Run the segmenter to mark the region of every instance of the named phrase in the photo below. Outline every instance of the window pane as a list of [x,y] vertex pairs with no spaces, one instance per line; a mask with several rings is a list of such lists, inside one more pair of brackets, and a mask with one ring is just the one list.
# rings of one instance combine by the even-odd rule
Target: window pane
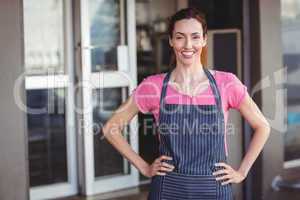
[[24,29],[25,51],[25,70],[27,74],[60,74],[64,73],[64,55],[63,18],[63,0],[51,0],[43,1],[29,0],[25,0],[24,3]]
[[[120,174],[130,174],[130,166],[127,160],[125,160],[117,150],[103,137],[103,132],[98,128],[105,123],[116,109],[121,105],[124,99],[128,97],[128,88],[107,88],[105,89],[98,89],[93,91],[93,112],[94,134],[94,147],[95,173],[95,177]],[[126,127],[123,134],[125,135],[129,142],[129,127]]]
[[117,70],[117,46],[121,44],[121,33],[122,35],[120,16],[120,0],[89,0],[90,20],[90,34],[92,50],[91,54],[92,64],[92,71],[95,72],[109,70]]
[[288,127],[287,132],[285,135],[285,161],[289,161],[297,159],[300,159],[300,136],[299,132],[300,126],[300,97],[299,93],[300,89],[300,83],[299,79],[300,75],[300,42],[299,38],[300,34],[300,0],[282,0],[281,2],[282,6],[281,7],[282,11],[281,15],[282,23],[282,30],[283,52],[283,58],[284,66],[287,66],[287,104],[288,116],[287,123]]
[[63,182],[67,182],[67,167],[66,144],[66,130],[65,123],[66,125],[65,112],[65,89],[40,89],[38,90],[27,90],[27,104],[28,108],[27,121],[28,128],[29,158],[30,186],[46,185],[54,183]]
[[116,47],[112,47],[107,50],[106,52],[105,48],[95,48],[91,50],[91,54],[92,72],[106,71],[109,70],[117,70],[117,49]]

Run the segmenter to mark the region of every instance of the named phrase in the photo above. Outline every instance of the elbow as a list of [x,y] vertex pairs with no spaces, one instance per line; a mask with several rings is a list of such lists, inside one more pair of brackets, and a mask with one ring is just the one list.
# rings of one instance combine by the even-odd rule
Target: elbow
[[109,120],[110,121],[106,122],[102,128],[102,133],[103,133],[102,137],[107,139],[109,140],[113,139],[113,136],[118,134],[120,132],[120,128],[119,124],[113,122]]
[[107,140],[107,136],[108,138],[110,131],[111,133],[111,126],[109,122],[106,122],[103,126],[101,130],[102,134],[102,138],[106,138]]
[[262,122],[256,126],[253,127],[255,131],[256,132],[260,134],[266,135],[264,136],[267,138],[269,138],[271,130],[271,124],[270,126],[269,122],[265,121],[263,122]]
[[112,134],[112,129],[110,125],[111,124],[107,124],[103,126],[102,131],[103,134],[102,137],[107,139],[111,138]]
[[267,136],[267,138],[268,138],[271,132],[271,127],[270,123],[266,121],[267,122],[264,122],[262,127],[263,131]]

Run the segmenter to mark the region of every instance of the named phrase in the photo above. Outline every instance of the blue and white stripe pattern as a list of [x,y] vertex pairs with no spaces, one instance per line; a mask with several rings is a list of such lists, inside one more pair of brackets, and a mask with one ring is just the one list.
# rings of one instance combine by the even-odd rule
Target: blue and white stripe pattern
[[160,140],[159,151],[160,155],[166,155],[173,158],[171,161],[167,160],[163,161],[175,165],[175,169],[164,176],[157,175],[152,177],[148,200],[233,200],[232,188],[232,184],[221,185],[221,181],[215,181],[216,176],[211,174],[221,168],[213,165],[218,162],[227,162],[227,158],[225,153],[224,138],[224,118],[220,93],[215,80],[209,70],[203,69],[209,80],[215,99],[216,105],[198,105],[176,104],[166,104],[164,100],[166,93],[167,87],[171,72],[168,72],[164,79],[161,95],[160,104],[160,113],[158,130],[160,135]]

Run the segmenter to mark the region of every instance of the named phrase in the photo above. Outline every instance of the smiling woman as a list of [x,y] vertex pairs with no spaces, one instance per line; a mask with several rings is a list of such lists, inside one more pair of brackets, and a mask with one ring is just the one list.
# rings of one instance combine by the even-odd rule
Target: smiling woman
[[[115,113],[103,128],[103,132],[106,138],[147,177],[151,178],[150,192],[147,200],[162,200],[189,199],[198,200],[211,199],[232,200],[234,197],[232,189],[232,183],[242,183],[269,136],[270,128],[268,123],[247,92],[246,86],[232,73],[208,69],[203,66],[200,58],[207,41],[207,29],[204,15],[194,8],[187,8],[179,11],[171,17],[169,27],[169,43],[174,53],[174,68],[166,73],[152,75],[143,80],[133,92],[129,99]],[[147,163],[129,147],[120,134],[122,129],[121,122],[129,122],[139,111],[144,113],[150,112],[154,115],[158,126],[159,150],[159,157],[151,164]],[[238,170],[232,168],[227,162],[226,127],[228,112],[230,108],[238,109],[255,131],[253,141]],[[121,127],[118,131],[113,131],[113,126]],[[198,88],[205,85],[205,89],[200,92]],[[172,89],[169,84],[172,83],[176,88]]]

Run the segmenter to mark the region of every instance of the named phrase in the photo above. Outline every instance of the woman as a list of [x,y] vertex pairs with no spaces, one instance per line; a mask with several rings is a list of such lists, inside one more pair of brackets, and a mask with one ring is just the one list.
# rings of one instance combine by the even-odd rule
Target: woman
[[[270,127],[267,121],[249,95],[246,88],[233,73],[205,69],[200,60],[201,52],[207,41],[207,28],[205,19],[201,13],[195,9],[188,8],[179,11],[171,18],[169,26],[169,42],[174,51],[176,61],[175,68],[167,73],[152,75],[143,80],[130,97],[114,114],[104,126],[103,133],[112,145],[124,156],[144,175],[152,179],[148,199],[153,200],[164,199],[168,200],[179,199],[233,199],[232,188],[232,183],[241,183],[261,151],[269,135]],[[136,153],[132,149],[121,134],[123,127],[140,111],[144,113],[153,112],[158,126],[159,146],[159,156],[152,164],[148,164]],[[237,170],[227,164],[227,147],[225,133],[229,108],[237,109],[250,124],[255,131],[252,141],[246,154]]]

